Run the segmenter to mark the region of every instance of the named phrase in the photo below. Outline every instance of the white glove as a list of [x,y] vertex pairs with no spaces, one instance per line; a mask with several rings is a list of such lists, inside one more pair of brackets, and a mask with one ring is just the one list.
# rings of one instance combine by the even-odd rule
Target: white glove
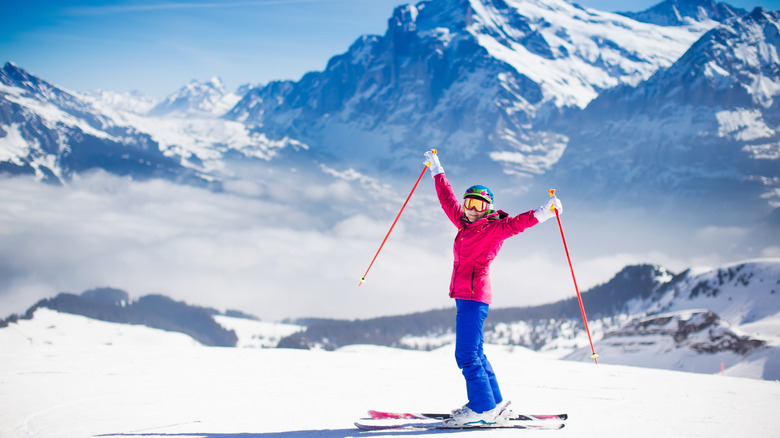
[[426,160],[424,164],[428,165],[430,162],[429,168],[431,172],[432,177],[441,173],[444,173],[444,170],[439,161],[438,155],[429,150],[425,152]]
[[561,214],[563,210],[561,201],[556,197],[551,197],[544,205],[534,210],[534,216],[540,223],[545,221],[548,219],[556,216],[555,212],[552,208],[557,209],[559,214]]

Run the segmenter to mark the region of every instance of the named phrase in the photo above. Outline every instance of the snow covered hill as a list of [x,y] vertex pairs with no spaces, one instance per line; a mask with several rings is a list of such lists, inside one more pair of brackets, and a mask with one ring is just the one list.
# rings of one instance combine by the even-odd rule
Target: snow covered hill
[[[352,425],[356,419],[365,416],[368,409],[424,411],[447,411],[464,403],[466,395],[461,376],[453,360],[451,347],[428,352],[401,350],[368,346],[352,346],[332,352],[313,350],[215,348],[197,345],[186,336],[146,328],[113,324],[39,309],[34,319],[0,330],[0,436],[11,438],[54,436],[67,438],[92,436],[197,437],[209,436],[343,438],[363,435]],[[597,365],[549,359],[524,349],[485,345],[487,353],[500,378],[503,393],[520,412],[569,414],[565,429],[554,432],[523,431],[527,436],[626,437],[686,436],[691,437],[734,436],[771,437],[780,427],[780,420],[775,414],[780,392],[778,383],[716,375],[703,375],[602,364]],[[479,435],[514,436],[514,431],[489,431]],[[474,431],[449,431],[448,436],[473,436]],[[371,436],[398,436],[398,431],[371,434]]]
[[646,313],[655,313],[690,309],[705,308],[715,312],[730,323],[736,325],[752,323],[765,318],[776,316],[780,309],[780,259],[765,259],[748,261],[711,269],[693,269],[686,272],[677,279],[668,283],[667,287],[659,289],[659,293],[649,300],[639,300],[629,303],[629,310],[641,305]]
[[22,347],[38,348],[49,345],[64,348],[74,348],[104,346],[113,346],[135,348],[143,346],[150,348],[171,348],[185,346],[202,345],[192,337],[182,333],[160,330],[141,325],[112,323],[69,313],[58,312],[47,308],[38,308],[31,319],[25,319],[12,323],[0,330],[0,343],[6,351]]
[[97,320],[137,326],[141,326],[186,334],[201,344],[211,346],[268,348],[277,346],[282,338],[305,329],[297,325],[266,322],[234,310],[224,312],[179,301],[157,294],[145,296],[132,300],[126,291],[112,288],[97,288],[85,291],[78,295],[66,293],[61,293],[52,298],[41,300],[28,309],[22,316],[12,315],[4,319],[0,319],[0,329],[16,322],[34,320],[42,308],[44,313],[52,311],[76,315]]
[[[595,343],[595,349],[602,363],[618,364],[703,373],[715,373],[722,370],[730,375],[768,380],[780,380],[780,337],[767,335],[751,335],[733,327],[711,311],[703,310],[688,310],[639,318],[616,330],[606,332],[601,340]],[[590,360],[591,350],[587,346],[565,357],[586,362]],[[780,324],[780,317],[776,315],[768,320],[775,325]]]
[[300,325],[261,321],[246,318],[234,317],[223,315],[215,315],[214,320],[224,328],[234,331],[238,337],[237,348],[275,348],[283,338],[305,329],[305,327]]
[[[735,375],[772,380],[780,380],[780,259],[754,261],[695,272],[686,272],[659,287],[649,296],[632,299],[626,303],[627,315],[622,318],[623,324],[600,324],[597,330],[595,348],[602,362],[699,372],[714,372],[721,363]],[[590,346],[565,356],[571,359],[590,360]]]

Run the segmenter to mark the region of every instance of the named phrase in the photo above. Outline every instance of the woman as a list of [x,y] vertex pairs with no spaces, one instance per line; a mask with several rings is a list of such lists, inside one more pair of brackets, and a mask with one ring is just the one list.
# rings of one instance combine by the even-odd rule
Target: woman
[[456,299],[456,361],[466,380],[468,403],[461,408],[454,411],[452,417],[444,422],[448,427],[463,427],[487,425],[499,423],[512,414],[502,396],[494,372],[483,351],[483,324],[492,301],[492,293],[489,275],[489,267],[503,245],[504,240],[554,216],[554,208],[562,212],[561,202],[555,197],[550,198],[542,207],[511,217],[501,210],[493,211],[494,195],[486,186],[475,185],[465,191],[462,204],[455,194],[445,175],[437,155],[429,150],[425,155],[434,180],[437,194],[442,208],[449,219],[458,229],[454,244],[454,260],[450,288],[450,297]]

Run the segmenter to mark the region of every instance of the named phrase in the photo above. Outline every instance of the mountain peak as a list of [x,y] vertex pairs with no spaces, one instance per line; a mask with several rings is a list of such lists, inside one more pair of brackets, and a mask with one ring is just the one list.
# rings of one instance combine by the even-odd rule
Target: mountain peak
[[148,114],[152,116],[194,116],[211,118],[221,116],[239,101],[239,97],[232,93],[227,92],[222,81],[218,76],[214,76],[210,80],[203,82],[194,79],[151,109]]
[[[683,90],[709,89],[717,92],[717,97],[711,96],[709,100],[713,106],[727,107],[756,107],[770,108],[780,95],[780,90],[768,84],[780,82],[780,64],[777,57],[780,52],[780,12],[773,12],[757,8],[749,14],[722,24],[706,34],[696,43],[668,70],[659,72],[650,82],[664,83],[669,95],[678,93],[681,84]],[[695,99],[688,99],[688,103],[696,103]]]
[[0,73],[0,83],[10,86],[21,88],[29,92],[44,95],[51,97],[52,93],[47,90],[59,90],[58,88],[39,78],[31,74],[14,63],[9,61],[4,66]]
[[710,21],[723,22],[729,19],[744,15],[746,11],[742,9],[733,7],[725,3],[717,3],[712,0],[666,0],[648,9],[640,12],[619,12],[617,13],[638,21],[665,26],[680,26],[696,22],[703,22]]
[[220,89],[224,89],[224,85],[223,82],[220,77],[216,76],[213,76],[207,83],[214,87]]

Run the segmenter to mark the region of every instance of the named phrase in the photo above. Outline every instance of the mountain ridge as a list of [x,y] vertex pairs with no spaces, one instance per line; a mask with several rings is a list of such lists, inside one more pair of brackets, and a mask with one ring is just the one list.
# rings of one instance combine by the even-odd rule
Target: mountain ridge
[[726,3],[718,2],[711,0],[666,0],[643,11],[635,12],[617,12],[620,14],[639,21],[666,26],[677,26],[682,25],[691,20],[701,21],[709,19],[721,22],[743,15],[747,12],[744,9],[732,7]]

